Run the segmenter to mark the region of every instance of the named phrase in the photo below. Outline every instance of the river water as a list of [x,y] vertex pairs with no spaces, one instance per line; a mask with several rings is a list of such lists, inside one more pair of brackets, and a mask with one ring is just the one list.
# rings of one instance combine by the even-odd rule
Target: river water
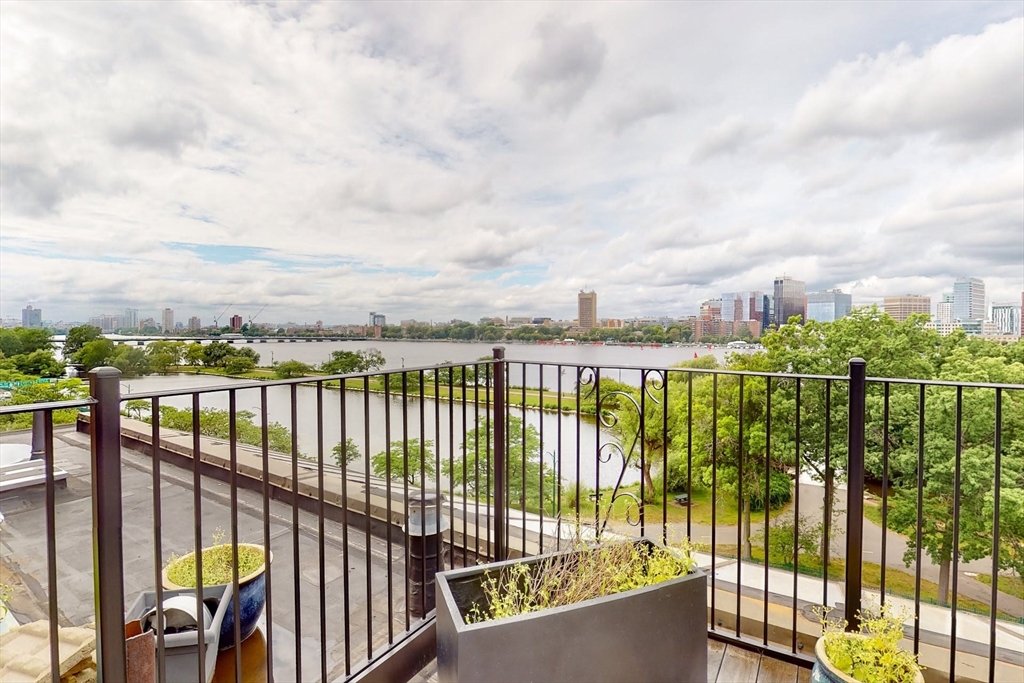
[[[460,456],[465,432],[486,422],[486,408],[467,404],[463,418],[463,405],[431,400],[408,399],[404,407],[401,398],[392,397],[387,407],[383,395],[370,395],[368,418],[363,393],[348,390],[345,402],[346,436],[354,438],[362,454],[384,451],[387,442],[403,438],[403,423],[408,424],[409,438],[421,438],[420,415],[424,416],[422,436],[434,443],[444,459]],[[563,391],[572,392],[576,378],[576,366],[604,366],[603,376],[639,385],[639,372],[615,366],[663,367],[710,353],[722,362],[729,351],[723,348],[677,347],[506,344],[506,358],[510,360],[510,383],[514,386],[544,386],[550,390],[558,387],[560,369]],[[293,359],[313,365],[328,360],[333,351],[377,348],[385,357],[387,370],[432,365],[447,362],[470,362],[491,354],[495,344],[372,340],[336,342],[275,342],[244,344],[261,354],[261,365]],[[593,420],[580,423],[578,438],[576,416],[525,410],[525,420],[543,433],[542,449],[547,468],[558,468],[564,481],[575,482],[578,459],[580,481],[590,487],[612,485],[621,471],[621,459],[614,455],[607,464],[597,460],[598,447],[616,439],[608,430],[599,431]],[[217,386],[227,387],[240,384],[240,380],[209,375],[183,374],[129,379],[122,383],[123,394]],[[318,453],[316,389],[300,385],[296,392],[298,445],[303,454],[314,456]],[[341,441],[341,392],[325,389],[323,397],[323,448],[329,462],[332,447]],[[268,420],[291,428],[291,392],[288,386],[268,386]],[[236,391],[237,408],[254,412],[259,423],[260,401],[259,389]],[[227,390],[202,394],[201,406],[225,409],[229,406]],[[191,396],[162,398],[162,404],[182,408],[191,407]],[[629,469],[622,480],[628,484],[638,480],[638,471]],[[370,426],[368,443],[366,433],[367,418]],[[538,364],[547,364],[542,373]]]

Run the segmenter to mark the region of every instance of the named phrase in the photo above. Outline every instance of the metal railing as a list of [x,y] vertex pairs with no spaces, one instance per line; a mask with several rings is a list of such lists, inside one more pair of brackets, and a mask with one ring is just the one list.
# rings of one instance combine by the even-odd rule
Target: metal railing
[[[1004,477],[1003,411],[1008,400],[1018,407],[1024,386],[867,378],[863,361],[854,358],[845,377],[678,367],[584,366],[507,360],[499,346],[492,360],[371,373],[232,384],[121,395],[116,369],[91,371],[89,400],[0,407],[0,414],[39,413],[44,425],[47,598],[53,679],[58,680],[57,630],[61,615],[53,410],[88,407],[97,659],[101,680],[127,680],[123,625],[127,597],[148,586],[163,601],[163,570],[173,552],[195,552],[197,611],[203,612],[202,549],[214,518],[229,527],[234,614],[239,614],[238,543],[252,539],[286,564],[266,563],[265,668],[267,680],[354,679],[388,663],[406,642],[424,651],[400,664],[406,668],[430,656],[433,561],[463,564],[545,552],[604,535],[692,541],[709,571],[710,636],[806,666],[815,635],[806,607],[839,604],[851,630],[876,586],[865,586],[864,489],[869,478],[882,485],[878,599],[893,591],[889,505],[915,497],[913,624],[908,635],[915,653],[946,657],[949,681],[957,679],[958,656],[985,659],[988,681],[999,680],[997,666],[1024,667],[997,643],[1001,544],[1000,487]],[[958,552],[953,552],[949,633],[922,632],[923,507],[927,501],[926,412],[928,391],[939,401],[954,392],[953,548],[960,548],[964,393],[991,392],[994,399],[990,592],[988,642],[958,640]],[[150,575],[126,574],[125,538],[152,523]],[[146,519],[126,518],[123,473],[138,485],[141,470],[153,492]],[[410,537],[410,519],[427,520],[428,507],[449,526],[438,534]],[[165,487],[179,486],[192,512],[165,508]],[[235,618],[233,663],[235,680],[242,680],[241,626]],[[806,550],[802,517],[820,518],[812,553]],[[164,633],[157,623],[157,678],[166,680]],[[191,538],[190,547],[173,547],[166,539]],[[124,419],[122,405],[132,405],[138,420]],[[196,672],[202,677],[205,653],[200,649]],[[912,468],[904,456],[915,448],[918,456]],[[916,417],[905,399],[917,394]],[[840,573],[841,588],[831,579],[830,566]]]

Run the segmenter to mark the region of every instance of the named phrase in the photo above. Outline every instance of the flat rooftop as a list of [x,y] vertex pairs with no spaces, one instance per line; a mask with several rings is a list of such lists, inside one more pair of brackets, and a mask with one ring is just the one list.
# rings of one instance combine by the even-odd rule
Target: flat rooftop
[[[320,546],[317,515],[300,510],[296,529],[291,505],[270,500],[272,633],[268,628],[266,611],[260,624],[265,634],[272,635],[274,675],[283,681],[296,679],[296,594],[298,590],[302,678],[319,677],[322,651],[326,650],[329,680],[345,676],[347,640],[353,667],[367,656],[367,619],[372,619],[374,652],[388,643],[388,569],[390,565],[393,632],[396,636],[406,630],[404,548],[393,542],[389,565],[388,544],[355,525],[348,525],[348,551],[346,559],[342,524],[327,520],[324,535],[324,577],[320,577]],[[93,622],[94,604],[90,454],[88,435],[76,432],[73,426],[54,429],[55,463],[69,473],[66,486],[56,488],[56,536],[59,620],[61,626],[82,626]],[[8,606],[19,623],[48,618],[45,488],[41,485],[4,493],[0,498],[0,509],[6,519],[0,527],[0,580],[14,589]],[[136,451],[122,448],[123,536],[125,599],[129,606],[139,593],[155,588],[154,498],[151,457]],[[192,471],[161,462],[162,564],[195,549]],[[202,546],[211,545],[218,528],[231,540],[230,484],[205,476],[201,478]],[[238,540],[263,545],[263,497],[257,492],[238,488]],[[31,433],[17,432],[0,436],[2,443],[30,443]],[[325,599],[325,639],[320,635],[321,588]],[[348,620],[344,608],[344,576],[349,580]],[[293,541],[298,537],[298,559],[293,558]]]

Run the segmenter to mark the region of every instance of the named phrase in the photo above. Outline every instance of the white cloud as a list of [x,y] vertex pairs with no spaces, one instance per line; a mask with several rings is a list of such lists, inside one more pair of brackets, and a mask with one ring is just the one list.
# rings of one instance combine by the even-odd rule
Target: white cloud
[[571,316],[579,286],[598,288],[603,316],[692,313],[703,298],[740,289],[769,289],[779,271],[804,278],[811,288],[845,285],[867,300],[890,286],[936,294],[961,274],[984,276],[995,299],[1015,299],[1024,285],[1022,186],[1024,144],[1022,10],[986,4],[822,5],[810,19],[800,6],[754,4],[739,17],[715,4],[493,4],[463,5],[154,3],[5,3],[0,10],[0,315],[13,316],[29,302],[54,319],[76,320],[130,306],[154,313],[165,306],[210,318],[228,303],[267,308],[264,320],[359,321],[372,309],[394,316],[439,319],[511,314]]
[[988,26],[978,35],[951,35],[917,55],[906,42],[879,55],[860,55],[857,59],[837,65],[824,81],[811,88],[797,104],[792,123],[792,135],[801,141],[830,136],[883,138],[911,133],[939,133],[952,138],[967,140],[1000,136],[1010,132],[1019,132],[1024,122],[1024,78],[1020,72],[1024,60],[1024,19],[1019,18]]

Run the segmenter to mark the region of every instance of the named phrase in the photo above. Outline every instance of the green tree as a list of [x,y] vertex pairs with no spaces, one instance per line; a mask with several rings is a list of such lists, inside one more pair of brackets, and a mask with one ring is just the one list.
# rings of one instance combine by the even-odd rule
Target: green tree
[[294,360],[290,360],[279,363],[274,366],[274,372],[276,377],[284,379],[307,376],[313,374],[314,370],[310,365]]
[[331,353],[331,359],[321,366],[321,371],[330,374],[344,374],[369,372],[383,367],[386,361],[383,355],[376,348],[356,351],[336,351]]
[[[543,507],[549,514],[557,514],[557,478],[555,468],[541,463],[539,433],[534,425],[524,423],[520,417],[508,415],[506,432],[508,443],[506,462],[506,480],[508,487],[507,505],[511,508],[539,511],[541,507],[541,487],[543,478]],[[464,485],[468,496],[484,501],[492,501],[494,477],[494,421],[466,433],[463,445],[463,456],[450,464],[442,459],[442,470],[452,484],[452,494],[460,494]]]
[[[230,414],[228,410],[209,408],[202,408],[199,414],[200,435],[223,439],[230,438]],[[261,446],[263,437],[262,427],[253,422],[255,413],[245,410],[235,412],[236,433],[238,442],[255,446]],[[170,406],[160,405],[160,424],[167,428],[192,433],[193,421],[193,412],[189,409],[181,409]],[[291,455],[292,441],[291,432],[279,423],[270,422],[267,429],[268,445],[270,450]],[[146,417],[144,421],[149,421],[152,417]],[[298,456],[303,457],[301,451]]]
[[122,372],[123,376],[128,377],[133,377],[145,375],[151,372],[149,357],[143,349],[135,346],[119,345],[116,349],[115,353],[112,358],[108,358],[111,364]]
[[194,367],[204,364],[206,357],[204,348],[202,344],[198,342],[194,342],[186,346],[183,355],[184,362],[188,365]]
[[[991,389],[962,389],[961,429],[957,432],[956,389],[949,387],[930,387],[925,405],[924,484],[922,495],[922,548],[939,568],[939,594],[942,601],[948,600],[951,565],[954,554],[963,562],[969,562],[991,554],[994,489],[994,456],[995,395]],[[1021,553],[1024,530],[1014,524],[1023,516],[1021,505],[1024,500],[1024,420],[1024,398],[1011,391],[1004,391],[1002,408],[1002,464],[1000,480],[1000,522],[1002,541],[998,561],[1001,568],[1010,568],[1019,573],[1024,569],[1024,557]],[[1007,362],[1003,357],[974,357],[966,347],[954,350],[944,362],[938,379],[962,382],[1024,383],[1024,364]],[[906,462],[898,469],[903,472],[915,471],[914,481],[898,481],[891,510],[893,527],[906,532],[916,531],[917,515],[916,464],[918,449],[916,443],[909,441],[889,456],[893,459]],[[914,559],[917,533],[908,533],[908,551],[904,558],[908,565]],[[960,447],[959,507],[956,509],[956,451],[958,442]],[[959,543],[954,546],[954,511],[958,513]]]
[[404,442],[400,440],[390,442],[388,451],[382,451],[371,457],[371,467],[375,475],[381,477],[388,477],[390,467],[390,479],[398,481],[406,480],[410,485],[419,486],[424,482],[420,479],[421,468],[425,478],[433,480],[436,474],[435,459],[433,451],[433,441],[427,439],[421,448],[420,439],[414,438]]
[[17,370],[25,374],[43,377],[59,377],[64,374],[65,363],[55,360],[52,350],[48,349],[38,349],[28,353],[20,354],[12,358]]
[[88,343],[94,341],[100,338],[102,334],[101,328],[89,325],[84,325],[72,328],[67,333],[63,349],[63,358],[68,359],[72,358]]
[[109,362],[114,356],[116,352],[115,345],[111,340],[103,338],[99,338],[84,343],[75,353],[73,357],[74,361],[84,366],[86,371],[109,364]]
[[203,349],[203,364],[207,367],[217,367],[223,365],[227,358],[234,354],[234,348],[229,344],[225,342],[214,341],[207,345]]
[[255,364],[251,358],[241,355],[235,355],[228,358],[224,366],[227,374],[244,374],[255,369]]
[[358,446],[353,438],[348,437],[344,445],[340,442],[333,447],[332,452],[338,466],[342,467],[343,462],[349,464],[361,459],[362,455]]
[[405,391],[410,394],[419,392],[420,386],[420,372],[394,372],[388,376],[388,388],[393,393],[400,394],[403,390],[403,378],[405,378]]

